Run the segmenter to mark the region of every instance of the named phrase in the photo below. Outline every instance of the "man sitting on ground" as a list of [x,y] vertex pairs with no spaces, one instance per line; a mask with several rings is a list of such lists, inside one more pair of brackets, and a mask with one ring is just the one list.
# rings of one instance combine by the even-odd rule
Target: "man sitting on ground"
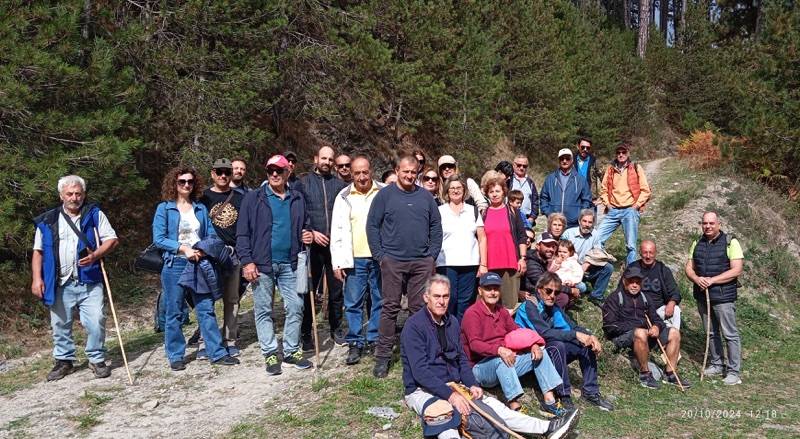
[[655,242],[648,240],[643,240],[640,246],[641,259],[634,262],[629,266],[639,268],[642,273],[642,291],[656,309],[656,313],[663,319],[667,327],[673,327],[680,331],[681,319],[681,309],[678,305],[681,301],[681,294],[671,270],[662,262],[656,259],[657,251]]
[[[643,274],[638,267],[628,267],[623,274],[622,287],[617,289],[605,302],[603,308],[603,329],[606,336],[619,348],[632,348],[640,369],[639,378],[641,386],[652,389],[657,389],[659,385],[648,368],[649,351],[656,345],[658,339],[664,348],[669,361],[667,365],[665,383],[677,385],[678,380],[670,365],[676,366],[680,349],[680,332],[675,328],[669,328],[658,315],[654,306],[641,291]],[[685,379],[680,382],[685,388],[691,386]]]
[[[496,399],[485,395],[475,380],[460,341],[460,323],[447,313],[450,294],[450,284],[447,276],[435,275],[428,281],[422,296],[426,306],[409,317],[401,334],[401,353],[406,404],[422,417],[430,404],[447,405],[445,412],[450,411],[453,419],[470,414],[471,408],[467,399],[459,393],[449,387],[448,382],[468,386],[472,399],[480,400],[497,413],[510,429],[526,434],[543,434],[550,438],[564,437],[577,423],[577,410],[568,416],[550,421],[534,418],[512,410]],[[426,423],[423,433],[428,436],[433,435],[441,439],[460,438],[457,422],[452,428],[433,430],[430,422]]]

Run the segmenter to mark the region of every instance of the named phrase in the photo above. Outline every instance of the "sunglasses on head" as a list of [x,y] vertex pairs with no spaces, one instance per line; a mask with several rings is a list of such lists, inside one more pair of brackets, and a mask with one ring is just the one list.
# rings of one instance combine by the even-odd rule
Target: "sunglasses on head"
[[220,168],[218,169],[214,169],[215,174],[219,176],[226,175],[224,176],[228,176],[232,175],[232,170],[230,169],[224,168]]
[[424,181],[434,181],[438,180],[438,177],[436,176],[423,176],[422,179]]
[[194,185],[195,180],[193,179],[177,179],[177,183],[179,186],[183,186],[187,185],[191,186]]

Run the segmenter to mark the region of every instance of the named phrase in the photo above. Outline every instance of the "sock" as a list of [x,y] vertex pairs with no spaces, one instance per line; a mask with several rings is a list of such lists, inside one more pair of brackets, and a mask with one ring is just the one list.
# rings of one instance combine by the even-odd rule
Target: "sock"
[[552,405],[556,403],[555,398],[551,398],[549,399],[545,399],[545,401],[544,401],[546,405]]

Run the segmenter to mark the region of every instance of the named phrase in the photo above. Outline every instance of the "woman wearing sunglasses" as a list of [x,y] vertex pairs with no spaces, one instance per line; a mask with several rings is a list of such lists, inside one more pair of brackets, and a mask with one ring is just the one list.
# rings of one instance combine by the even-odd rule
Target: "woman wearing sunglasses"
[[422,173],[421,179],[421,185],[426,191],[430,192],[436,202],[437,206],[441,206],[443,203],[440,194],[439,189],[440,185],[439,176],[437,172],[433,169],[429,167],[425,167]]
[[190,299],[194,304],[199,324],[209,358],[215,363],[228,365],[239,363],[228,355],[223,346],[214,311],[212,294],[197,294],[187,291],[178,284],[180,277],[189,261],[196,262],[205,255],[192,247],[209,235],[216,235],[206,207],[198,201],[202,193],[203,183],[201,177],[193,167],[180,166],[172,169],[167,173],[162,183],[162,201],[157,207],[152,227],[154,244],[162,250],[164,265],[161,275],[163,302],[165,309],[165,351],[172,370],[177,371],[185,369],[184,358],[186,342],[181,329],[181,325],[187,294],[191,294]]

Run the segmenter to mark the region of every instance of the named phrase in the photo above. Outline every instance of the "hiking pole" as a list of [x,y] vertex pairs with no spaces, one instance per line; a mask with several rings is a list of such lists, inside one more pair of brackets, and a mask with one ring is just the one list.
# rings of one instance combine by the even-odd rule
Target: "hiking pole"
[[474,402],[470,393],[465,391],[461,386],[453,382],[448,382],[447,385],[455,391],[464,396],[470,406],[478,413],[494,425],[515,439],[524,439],[524,437],[510,429],[501,422],[500,422],[493,417],[476,404]]
[[313,279],[311,273],[311,250],[310,246],[306,246],[307,257],[306,258],[308,282],[310,286],[309,291],[309,295],[311,307],[312,319],[312,324],[313,338],[315,350],[315,358],[316,364],[315,371],[315,375],[321,366],[319,359],[319,347],[317,325],[315,303],[315,293],[316,287],[313,283]]
[[[681,391],[685,392],[685,389],[678,375],[676,366],[671,363],[664,347],[660,340],[660,338],[656,337],[656,340],[661,350],[668,367],[672,370],[676,378],[679,387]],[[650,328],[653,326],[647,314],[645,314],[646,320]]]
[[[104,263],[104,259],[100,257],[100,265],[105,285],[114,322],[118,340],[124,364],[130,385],[133,385],[133,380],[128,363],[125,352],[118,322],[113,301],[111,289]],[[94,231],[96,242],[99,248],[100,242],[97,228],[95,226]]]
[[703,381],[708,358],[710,339],[710,327],[711,323],[710,316],[710,297],[709,293],[708,288],[705,288],[705,295],[707,312],[706,315],[706,337],[705,350],[702,368],[700,374],[700,381]]

